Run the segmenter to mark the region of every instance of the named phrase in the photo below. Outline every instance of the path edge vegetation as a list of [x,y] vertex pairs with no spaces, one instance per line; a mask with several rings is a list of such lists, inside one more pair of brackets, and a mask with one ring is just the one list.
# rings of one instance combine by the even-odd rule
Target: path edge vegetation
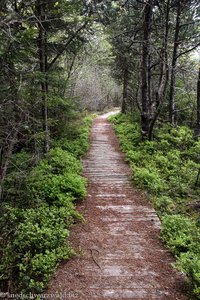
[[40,299],[40,294],[43,293],[59,262],[66,260],[77,254],[68,241],[72,225],[78,220],[83,220],[83,217],[76,211],[76,202],[84,198],[87,192],[86,189],[87,183],[85,178],[81,175],[83,169],[81,161],[81,157],[87,152],[89,145],[90,128],[95,115],[91,114],[85,117],[80,115],[78,120],[74,121],[75,128],[73,132],[73,138],[66,137],[67,132],[63,133],[63,138],[58,140],[52,140],[52,148],[35,166],[30,168],[22,180],[20,177],[20,185],[17,192],[16,184],[17,178],[21,173],[16,171],[16,165],[22,167],[24,160],[27,164],[27,159],[28,153],[23,151],[12,156],[15,163],[15,167],[13,171],[8,174],[5,184],[9,195],[9,201],[6,201],[1,207],[2,213],[0,219],[0,255],[1,259],[0,266],[0,283],[1,297],[13,294],[20,293],[27,295],[31,293],[37,295],[34,299]]
[[161,237],[177,260],[173,266],[187,275],[189,291],[192,298],[200,299],[200,221],[198,212],[200,205],[198,196],[200,185],[198,181],[199,166],[199,159],[200,141],[193,141],[193,131],[185,126],[178,126],[176,129],[168,125],[161,126],[155,133],[155,141],[142,141],[138,117],[128,114],[121,114],[109,117],[109,121],[113,123],[115,130],[120,142],[121,149],[125,154],[126,160],[131,167],[133,183],[142,190],[154,206],[160,219],[162,224]]

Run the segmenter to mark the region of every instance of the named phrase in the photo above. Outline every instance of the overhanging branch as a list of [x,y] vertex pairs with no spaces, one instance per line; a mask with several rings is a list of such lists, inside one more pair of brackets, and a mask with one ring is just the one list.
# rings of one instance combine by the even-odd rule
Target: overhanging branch
[[72,41],[76,38],[79,32],[85,28],[89,21],[86,21],[83,25],[79,27],[75,33],[69,38],[63,47],[57,54],[49,64],[48,63],[47,71],[49,71],[49,70],[59,58],[64,52]]
[[176,58],[177,59],[181,56],[186,54],[194,50],[198,47],[200,46],[200,42],[194,46],[193,47],[182,52],[177,55]]

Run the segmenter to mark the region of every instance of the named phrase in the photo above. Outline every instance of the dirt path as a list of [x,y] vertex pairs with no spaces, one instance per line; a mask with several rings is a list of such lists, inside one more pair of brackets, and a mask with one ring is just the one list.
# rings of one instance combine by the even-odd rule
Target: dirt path
[[171,255],[164,246],[159,237],[160,223],[155,211],[139,193],[135,190],[130,182],[130,171],[119,149],[119,144],[111,125],[106,119],[108,114],[95,119],[92,129],[91,140],[91,148],[83,161],[85,170],[84,174],[89,179],[88,196],[83,203],[79,205],[79,209],[84,215],[86,219],[86,224],[77,224],[73,230],[71,240],[73,247],[81,249],[83,255],[75,258],[66,263],[62,263],[49,286],[48,293],[60,292],[60,298],[85,300],[98,299],[141,299],[145,300],[158,299],[180,300],[185,299],[184,292],[184,277],[173,269],[170,264],[174,262]]

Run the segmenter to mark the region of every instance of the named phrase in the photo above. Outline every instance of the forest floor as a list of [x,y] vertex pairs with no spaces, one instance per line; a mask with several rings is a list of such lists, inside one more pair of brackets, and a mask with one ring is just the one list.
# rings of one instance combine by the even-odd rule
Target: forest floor
[[69,261],[62,263],[52,279],[46,292],[50,296],[45,299],[52,299],[53,295],[60,293],[58,298],[86,300],[97,299],[141,299],[145,300],[158,299],[180,300],[187,299],[185,292],[186,285],[184,276],[172,267],[174,259],[163,243],[160,238],[160,221],[151,205],[140,192],[133,187],[130,170],[119,147],[119,143],[112,126],[107,119],[111,112],[98,117],[94,120],[91,132],[91,144],[90,149],[83,160],[85,176],[88,180],[88,197],[76,207],[85,217],[85,223],[77,223],[72,230],[70,242],[75,250],[79,251],[80,255],[75,257]]

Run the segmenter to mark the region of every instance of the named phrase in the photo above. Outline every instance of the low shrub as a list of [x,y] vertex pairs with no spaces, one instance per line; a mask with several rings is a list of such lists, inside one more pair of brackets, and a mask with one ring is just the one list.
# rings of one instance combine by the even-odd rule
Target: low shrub
[[[68,139],[56,141],[52,141],[55,147],[51,149],[49,153],[35,166],[27,166],[22,160],[31,160],[30,155],[25,153],[17,154],[13,158],[20,171],[15,168],[11,169],[4,186],[7,194],[6,201],[1,206],[2,214],[0,218],[0,288],[1,292],[5,292],[16,293],[21,292],[25,294],[30,292],[38,294],[44,290],[58,263],[64,259],[68,259],[75,254],[67,242],[69,236],[71,225],[78,219],[83,219],[81,215],[77,213],[74,204],[75,200],[81,199],[86,196],[86,180],[81,176],[82,168],[80,161],[80,156],[84,154],[89,145],[89,130],[93,117],[88,117],[83,121],[79,120],[82,124],[81,128],[76,130],[76,134]],[[70,151],[67,150],[73,145]]]
[[162,192],[165,188],[165,185],[162,179],[157,171],[155,167],[146,168],[144,167],[134,167],[133,170],[134,176],[133,178],[134,180],[140,187],[145,188],[150,192],[153,192],[154,194],[158,194]]
[[66,173],[55,175],[50,173],[47,175],[38,175],[38,172],[35,173],[33,169],[28,180],[27,186],[29,190],[30,197],[33,197],[33,202],[35,199],[44,201],[49,204],[64,205],[68,203],[68,201],[72,201],[75,199],[79,199],[85,197],[86,193],[86,181],[83,177],[78,174],[74,173]]
[[72,249],[71,249],[66,240],[69,235],[69,229],[75,218],[79,217],[72,204],[70,210],[69,207],[50,207],[45,205],[36,209],[18,209],[7,206],[4,209],[4,216],[0,218],[1,228],[1,237],[3,240],[0,247],[1,265],[0,263],[1,281],[1,289],[6,288],[7,280],[14,291],[19,290],[23,292],[34,292],[41,293],[48,281],[52,273],[60,260],[70,258],[74,253]]
[[111,118],[120,141],[121,147],[126,155],[126,159],[130,164],[133,171],[133,180],[139,187],[148,191],[152,197],[152,201],[162,221],[162,237],[177,259],[177,267],[182,271],[184,271],[190,280],[195,294],[200,300],[200,235],[199,228],[200,222],[199,211],[193,210],[191,204],[199,201],[199,183],[197,179],[198,173],[200,169],[200,141],[195,142],[192,137],[192,130],[185,126],[173,128],[169,125],[165,125],[155,130],[155,141],[142,141],[139,124],[133,122],[130,116],[120,114]]
[[[45,160],[51,168],[51,173],[56,174],[67,173],[65,172],[72,173],[80,173],[82,170],[83,169],[81,164],[80,161],[75,158],[75,156],[68,152],[63,150],[60,148],[55,148],[51,150],[50,151],[46,156]],[[44,161],[41,161],[39,167],[40,167],[43,162]],[[35,170],[36,172],[36,167]]]
[[166,215],[162,217],[162,229],[161,234],[163,239],[170,248],[175,255],[180,255],[181,252],[186,252],[193,247],[194,243],[194,237],[196,230],[196,226],[195,222],[190,220],[190,218],[179,215]]
[[89,138],[90,128],[95,115],[91,115],[82,119],[76,124],[76,128],[74,132],[73,130],[73,134],[72,136],[71,131],[62,138],[58,140],[53,140],[53,145],[54,147],[58,147],[70,153],[77,158],[80,159],[81,156],[88,150],[89,146]]
[[[186,273],[190,281],[191,284],[192,282],[192,287],[195,295],[200,299],[200,255],[192,251],[189,251],[185,253],[181,253],[177,263],[177,268],[181,271]],[[199,249],[199,246],[198,244],[197,246],[198,248],[195,249]]]
[[200,245],[200,231],[197,227],[194,221],[191,220],[191,218],[180,216],[182,215],[169,215],[163,217],[162,220],[163,229],[162,230],[162,238],[167,244],[171,250],[177,257],[177,261],[176,266],[180,271],[185,272],[192,286],[194,294],[200,299],[200,251],[199,253]]
[[166,214],[170,214],[175,207],[173,200],[173,199],[168,196],[162,195],[161,196],[155,197],[154,200],[154,204],[156,209],[161,216]]

